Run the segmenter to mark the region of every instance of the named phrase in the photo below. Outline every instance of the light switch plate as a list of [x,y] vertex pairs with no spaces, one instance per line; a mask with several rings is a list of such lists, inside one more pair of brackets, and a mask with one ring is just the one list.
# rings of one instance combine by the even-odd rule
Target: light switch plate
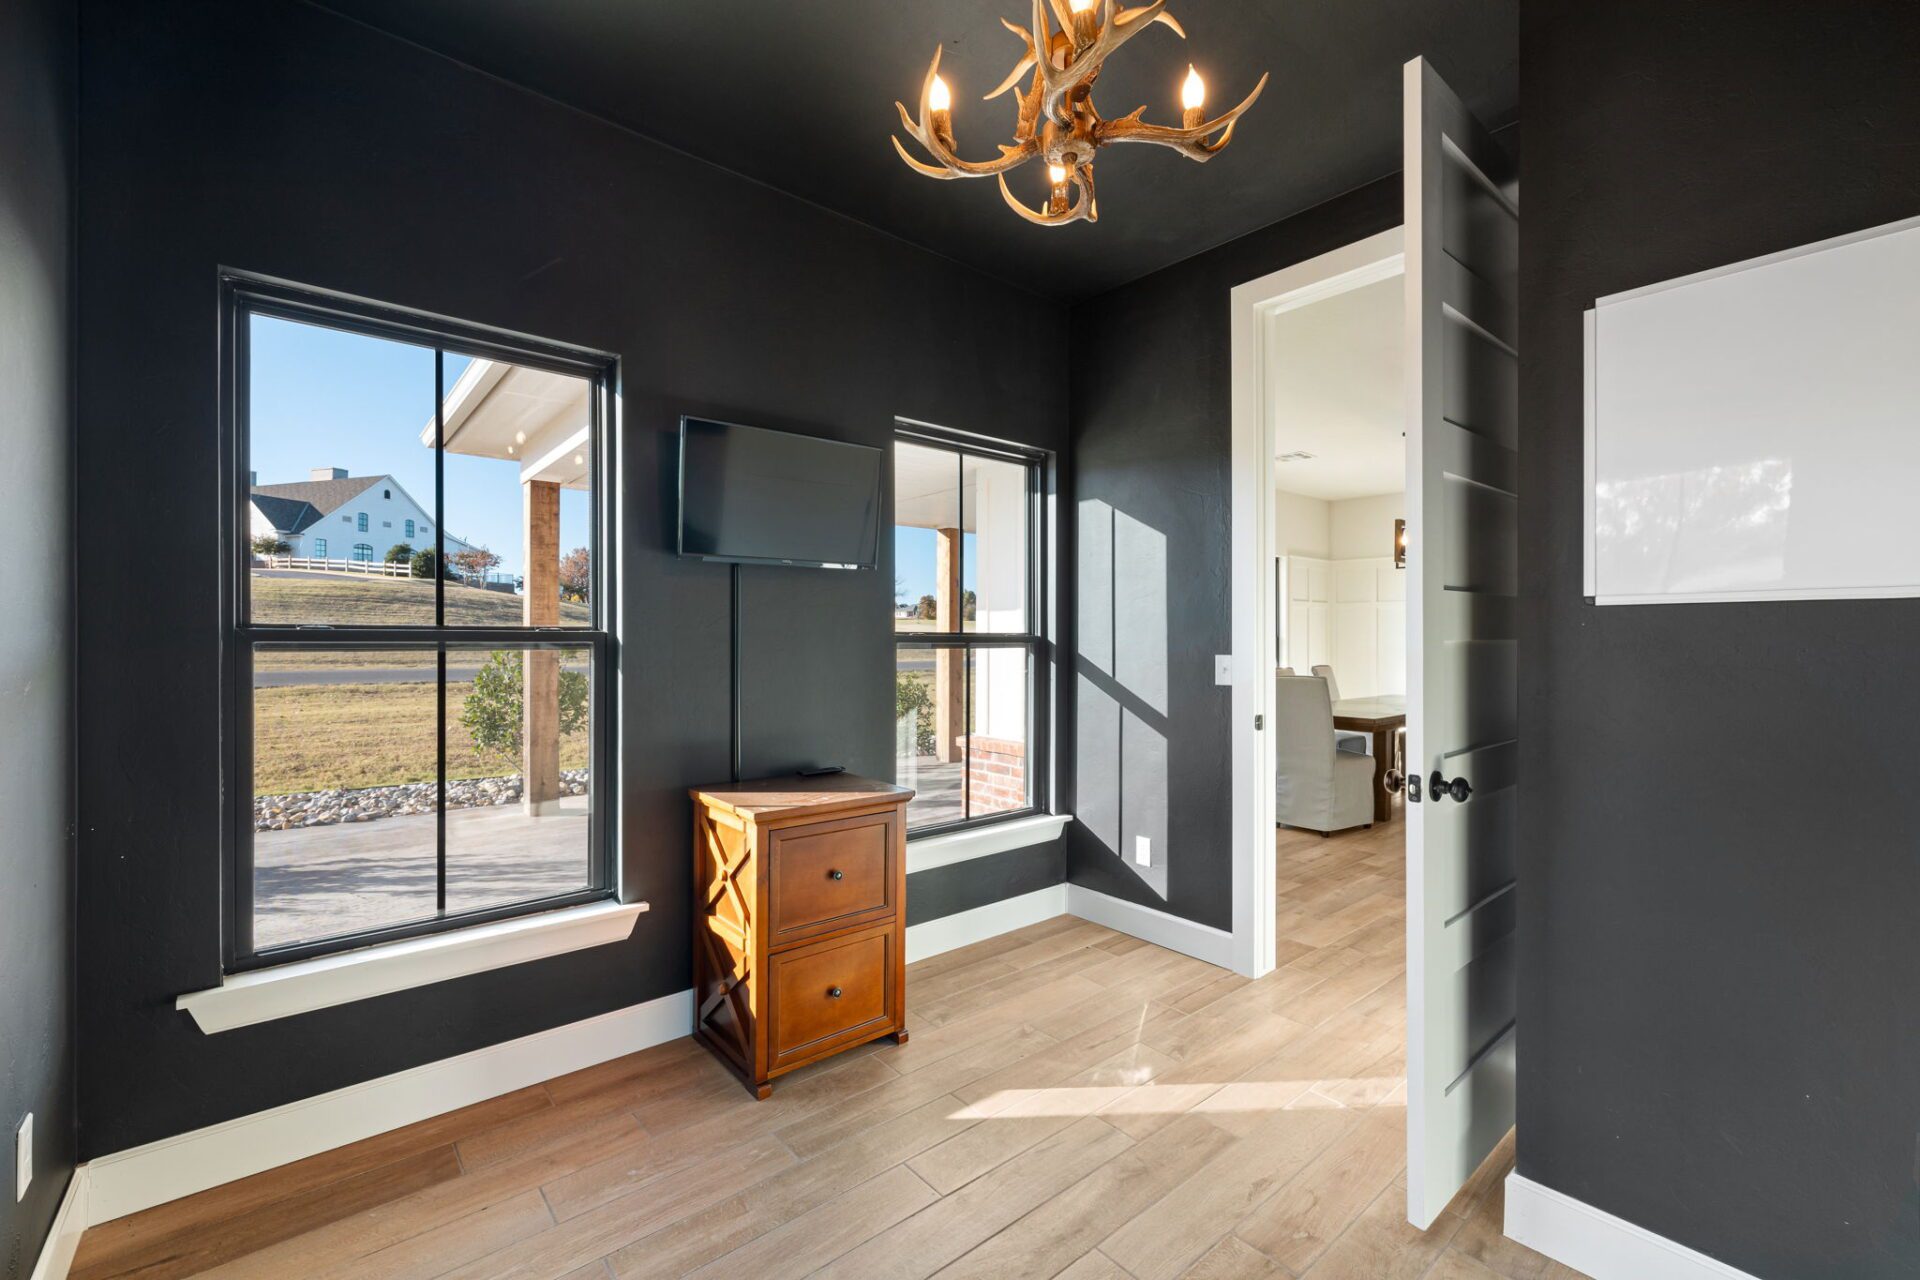
[[21,1122],[16,1132],[16,1202],[23,1200],[33,1177],[33,1115],[29,1112]]
[[1219,686],[1231,686],[1233,682],[1232,659],[1231,655],[1215,655],[1215,683]]
[[1134,852],[1134,861],[1141,866],[1152,866],[1150,837],[1143,835],[1137,835],[1135,839]]

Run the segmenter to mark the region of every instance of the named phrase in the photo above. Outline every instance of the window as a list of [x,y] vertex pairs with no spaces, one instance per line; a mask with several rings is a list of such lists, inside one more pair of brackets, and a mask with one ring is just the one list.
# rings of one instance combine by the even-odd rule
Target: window
[[[598,782],[614,776],[606,596],[611,518],[600,498],[612,358],[518,339],[506,344],[490,332],[236,276],[225,281],[224,445],[231,470],[228,617],[231,660],[226,769],[234,802],[225,852],[229,881],[225,963],[233,972],[612,896],[613,793]],[[281,576],[253,569],[245,550],[253,515],[289,514],[301,529],[331,518],[370,524],[352,504],[379,493],[437,515],[420,526],[448,572],[415,578],[404,565],[376,574],[357,563]],[[362,539],[350,554],[370,565],[382,553]],[[315,463],[353,459],[352,470]]]
[[357,513],[356,531],[361,532],[367,532],[369,529],[369,519],[366,511]]
[[909,829],[920,833],[1026,814],[1045,806],[1046,676],[1040,620],[1044,572],[1040,509],[1043,461],[1037,454],[938,434],[917,427],[900,432],[894,450],[896,694],[897,781],[917,790],[908,810]]

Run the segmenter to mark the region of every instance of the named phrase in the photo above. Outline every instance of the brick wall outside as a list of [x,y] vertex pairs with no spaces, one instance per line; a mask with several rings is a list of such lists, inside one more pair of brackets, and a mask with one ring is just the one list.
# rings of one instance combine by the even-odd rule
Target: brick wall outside
[[974,735],[969,739],[956,739],[956,745],[967,754],[970,808],[973,815],[1024,808],[1028,804],[1025,771],[1025,742]]

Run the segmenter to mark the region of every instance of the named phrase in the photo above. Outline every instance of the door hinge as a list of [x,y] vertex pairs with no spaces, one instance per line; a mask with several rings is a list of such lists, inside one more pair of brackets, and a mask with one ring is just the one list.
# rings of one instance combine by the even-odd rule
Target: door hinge
[[1263,730],[1264,715],[1260,714],[1256,714],[1254,727],[1257,732]]

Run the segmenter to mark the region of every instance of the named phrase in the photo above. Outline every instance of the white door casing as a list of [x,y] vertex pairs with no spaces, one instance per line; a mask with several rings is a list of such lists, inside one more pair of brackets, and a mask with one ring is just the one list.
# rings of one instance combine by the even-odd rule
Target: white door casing
[[1274,442],[1264,391],[1262,327],[1268,317],[1400,274],[1402,229],[1394,228],[1234,287],[1230,296],[1232,382],[1231,550],[1233,671],[1231,703],[1233,872],[1232,877],[1233,968],[1248,977],[1259,977],[1275,968],[1275,850],[1273,816],[1275,765],[1270,733],[1254,726],[1273,724],[1274,671],[1278,663],[1273,471]]
[[1425,1229],[1513,1124],[1515,1099],[1515,983],[1516,655],[1518,455],[1516,292],[1518,241],[1517,184],[1504,154],[1423,58],[1404,67],[1404,171],[1407,334],[1408,768],[1425,794],[1407,813],[1408,1217]]

